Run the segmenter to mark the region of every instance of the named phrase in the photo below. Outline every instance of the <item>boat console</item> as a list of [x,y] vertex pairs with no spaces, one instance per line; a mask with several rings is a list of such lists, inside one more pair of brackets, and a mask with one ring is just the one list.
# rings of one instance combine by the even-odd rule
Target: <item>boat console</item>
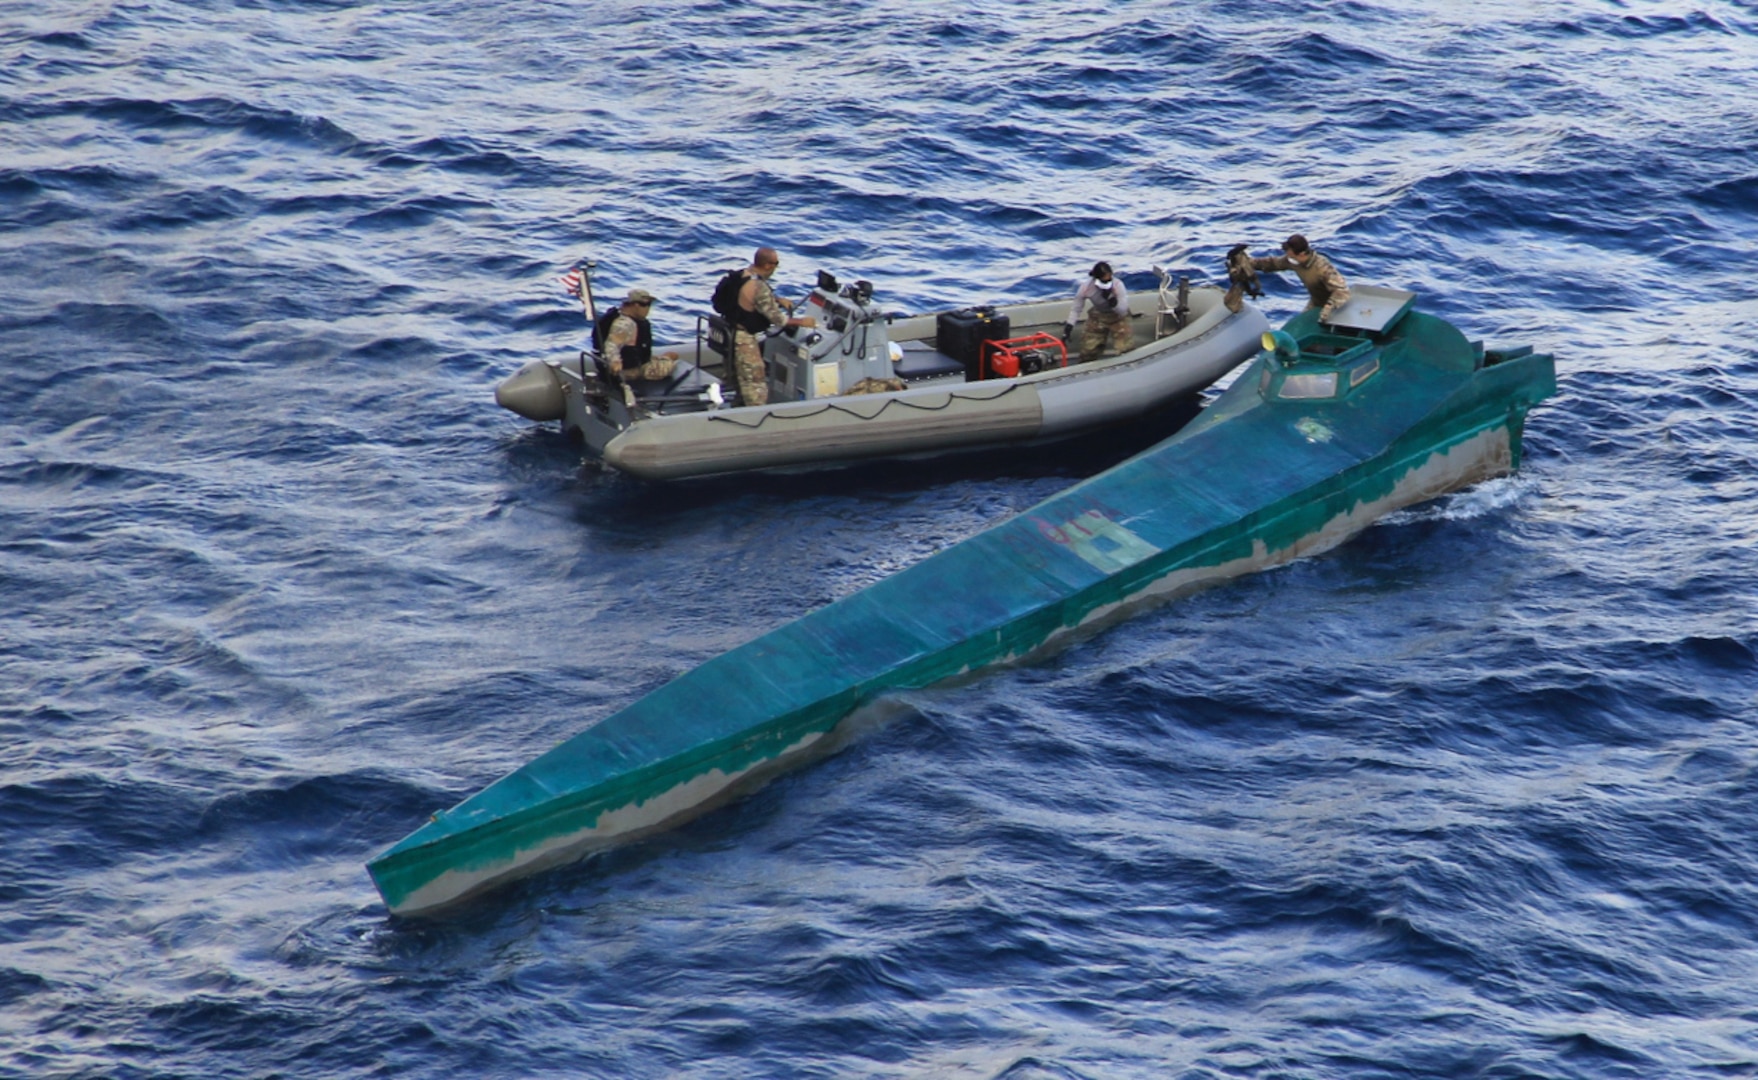
[[816,327],[797,327],[767,339],[763,346],[772,402],[799,401],[831,397],[846,393],[867,379],[887,380],[893,378],[893,365],[889,346],[888,317],[872,300],[872,285],[860,280],[838,290],[835,278],[820,270],[818,284],[796,311],[796,315],[813,317]]

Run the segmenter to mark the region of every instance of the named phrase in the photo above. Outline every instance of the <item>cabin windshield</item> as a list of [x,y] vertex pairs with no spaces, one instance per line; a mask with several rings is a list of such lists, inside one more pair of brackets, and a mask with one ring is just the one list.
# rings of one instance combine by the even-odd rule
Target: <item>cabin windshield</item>
[[1276,354],[1267,355],[1258,386],[1260,394],[1268,400],[1305,400],[1328,399],[1346,396],[1377,373],[1381,366],[1380,354],[1374,342],[1358,337],[1317,332],[1300,339],[1292,356],[1284,358]]
[[1333,371],[1318,373],[1289,374],[1284,377],[1279,395],[1282,399],[1300,399],[1327,398],[1335,396],[1338,384],[1338,373]]

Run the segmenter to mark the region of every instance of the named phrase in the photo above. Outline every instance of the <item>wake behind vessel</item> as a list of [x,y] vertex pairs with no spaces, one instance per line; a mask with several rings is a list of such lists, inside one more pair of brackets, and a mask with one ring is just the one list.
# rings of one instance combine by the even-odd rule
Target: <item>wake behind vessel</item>
[[1518,468],[1525,414],[1556,389],[1553,359],[1528,349],[1484,350],[1445,321],[1413,310],[1414,293],[1363,286],[1329,324],[1309,310],[1262,338],[1263,349],[1242,375],[1196,420],[1150,450],[923,561],[711,660],[577,735],[422,826],[368,864],[376,885],[393,914],[434,911],[503,881],[680,820],[811,753],[848,716],[888,691],[921,687],[1038,651],[1147,603],[1339,544],[1385,513]]

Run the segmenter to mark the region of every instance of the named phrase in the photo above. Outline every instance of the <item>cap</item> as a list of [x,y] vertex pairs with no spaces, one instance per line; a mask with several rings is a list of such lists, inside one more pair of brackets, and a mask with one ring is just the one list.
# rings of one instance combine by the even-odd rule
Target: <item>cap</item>
[[654,301],[653,295],[644,289],[635,288],[629,291],[623,304],[644,304],[651,305]]

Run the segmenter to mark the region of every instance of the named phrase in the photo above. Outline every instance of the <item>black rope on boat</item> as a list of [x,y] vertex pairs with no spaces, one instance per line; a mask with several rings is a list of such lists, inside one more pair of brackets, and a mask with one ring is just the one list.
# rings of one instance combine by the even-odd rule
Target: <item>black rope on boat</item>
[[[838,409],[862,420],[877,420],[894,402],[921,411],[942,411],[951,406],[954,398],[970,401],[998,400],[1025,384],[1010,381],[1002,392],[988,398],[961,397],[956,391],[948,391],[948,402],[938,406],[923,405],[900,398],[890,398],[870,417],[842,406],[837,401],[827,401],[823,407],[812,412],[778,417],[778,420],[808,419],[831,409]],[[1145,365],[1150,358],[1143,357],[1100,370],[1093,370],[1096,365],[1072,365],[1058,370],[1050,377],[1031,384],[1037,386],[1067,378],[1082,378]],[[1218,334],[1232,322],[1242,317],[1240,313],[1229,312],[1212,327],[1175,347],[1181,350]],[[710,421],[730,422],[753,430],[761,427],[775,413],[766,412],[752,424],[740,418],[713,411],[708,417]]]
[[820,415],[827,411],[836,410],[855,416],[859,420],[868,421],[877,419],[894,404],[922,411],[942,411],[950,407],[954,400],[979,401],[999,400],[1018,388],[1018,384],[1011,384],[992,397],[982,398],[964,397],[948,390],[948,401],[938,406],[920,404],[900,398],[889,398],[870,416],[849,408],[838,402],[828,402],[818,409],[807,413],[795,413],[780,417],[772,412],[766,412],[753,423],[748,423],[743,419],[716,412],[709,414],[709,420],[734,423],[752,430],[759,428],[772,417],[782,420],[802,420]]

